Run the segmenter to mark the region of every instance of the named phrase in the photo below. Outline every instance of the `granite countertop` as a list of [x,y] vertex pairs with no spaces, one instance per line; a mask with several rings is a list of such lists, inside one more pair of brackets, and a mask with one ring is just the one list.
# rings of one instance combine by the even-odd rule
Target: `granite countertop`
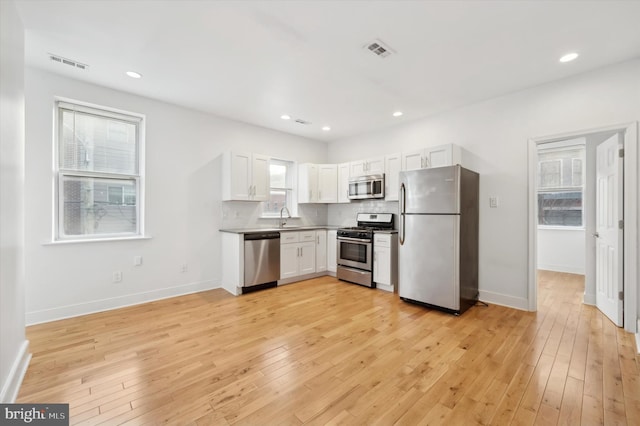
[[223,229],[219,229],[220,232],[225,232],[229,233],[242,234],[258,232],[282,232],[295,231],[316,230],[318,229],[335,230],[339,228],[338,226],[326,225],[316,225],[314,226],[286,226],[283,228],[271,227],[273,228],[243,228]]

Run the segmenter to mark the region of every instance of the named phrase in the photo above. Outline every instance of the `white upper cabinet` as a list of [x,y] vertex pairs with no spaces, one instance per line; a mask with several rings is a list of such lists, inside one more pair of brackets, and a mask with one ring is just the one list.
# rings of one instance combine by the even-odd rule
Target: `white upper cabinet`
[[263,201],[267,199],[269,194],[269,165],[270,157],[263,155],[249,153],[233,152],[225,152],[223,155],[222,180],[223,184],[222,199],[226,201],[230,200],[251,201]]
[[359,176],[366,175],[366,161],[364,160],[358,160],[356,161],[352,161],[350,164],[350,169],[349,173],[350,177],[355,177]]
[[385,159],[384,155],[379,157],[375,157],[363,160],[352,161],[350,164],[350,177],[354,177],[366,175],[377,174],[385,173]]
[[461,162],[461,149],[457,145],[451,144],[436,146],[414,151],[404,152],[402,154],[402,170],[412,170],[424,168],[448,166],[462,163]]
[[379,157],[371,158],[367,160],[367,174],[380,174],[385,173],[385,159],[384,155]]
[[323,203],[336,203],[338,199],[337,191],[338,187],[337,166],[336,164],[322,164],[318,166],[318,202]]
[[427,160],[427,167],[437,167],[461,164],[461,149],[456,145],[449,144],[427,148],[425,151]]
[[254,154],[252,156],[252,169],[251,177],[253,188],[253,196],[251,199],[254,201],[265,201],[269,199],[270,191],[270,157],[264,155]]
[[342,163],[337,165],[337,174],[338,178],[337,189],[337,203],[348,203],[351,201],[348,197],[349,184],[350,170],[350,163]]
[[337,202],[337,165],[333,164],[317,164],[305,163],[298,166],[298,203],[333,203]]
[[389,155],[385,156],[385,200],[390,201],[397,201],[398,199],[399,174],[401,170],[401,161],[402,157],[400,153]]
[[318,168],[317,164],[306,163],[298,165],[298,203],[318,203]]
[[425,159],[424,161],[425,154],[423,149],[415,151],[407,152],[402,152],[402,170],[414,170],[418,169],[425,168]]

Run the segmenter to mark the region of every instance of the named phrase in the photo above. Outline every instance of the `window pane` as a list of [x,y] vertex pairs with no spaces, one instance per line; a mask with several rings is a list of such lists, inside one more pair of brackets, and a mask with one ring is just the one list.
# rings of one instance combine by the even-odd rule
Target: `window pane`
[[106,117],[101,117],[85,113],[61,109],[60,152],[60,167],[65,169],[126,174],[138,174],[137,124]]
[[268,215],[279,215],[281,209],[287,205],[289,190],[282,190],[270,189],[270,195],[269,200],[263,203],[263,214]]
[[287,181],[286,177],[287,167],[286,165],[276,164],[270,164],[270,186],[276,188],[287,188]]
[[136,181],[132,179],[102,179],[85,177],[65,176],[62,179],[61,191],[62,190],[61,198],[63,214],[61,219],[60,232],[61,236],[98,235],[132,233],[137,233],[137,190]]
[[551,192],[538,194],[538,214],[539,218],[538,222],[540,225],[563,226],[582,226],[582,191],[576,191],[574,192]]
[[583,166],[582,159],[572,159],[572,180],[571,185],[574,186],[582,186],[582,178]]
[[540,161],[540,188],[552,188],[561,186],[561,160],[554,160],[552,161]]

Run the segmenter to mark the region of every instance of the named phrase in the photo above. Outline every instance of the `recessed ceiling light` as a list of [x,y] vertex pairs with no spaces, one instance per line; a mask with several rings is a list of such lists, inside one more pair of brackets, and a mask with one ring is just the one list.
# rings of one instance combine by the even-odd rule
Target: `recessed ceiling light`
[[138,79],[142,77],[143,76],[139,73],[132,71],[127,71],[126,74],[127,75],[132,78]]
[[289,120],[291,117],[290,116],[285,114],[286,115],[282,115],[280,118],[284,120]]
[[573,52],[565,55],[560,58],[559,61],[563,63],[569,62],[574,60],[579,56],[578,53]]
[[322,129],[324,131],[329,131],[332,129],[328,126],[323,126]]
[[403,115],[403,113],[401,111],[397,111],[393,113],[394,118],[395,117],[399,117]]

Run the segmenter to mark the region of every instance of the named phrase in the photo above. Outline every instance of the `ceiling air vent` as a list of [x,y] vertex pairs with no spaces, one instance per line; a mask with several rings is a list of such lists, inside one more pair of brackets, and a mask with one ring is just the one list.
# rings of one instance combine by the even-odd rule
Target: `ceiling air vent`
[[374,41],[365,45],[365,49],[370,51],[379,57],[385,58],[395,52],[393,49],[378,39],[375,39]]
[[49,53],[49,57],[52,61],[68,65],[73,67],[76,68],[84,70],[84,69],[88,68],[88,65],[57,55]]
[[294,121],[299,124],[306,125],[312,124],[311,123],[311,122],[303,120],[298,118],[299,119],[295,119]]

